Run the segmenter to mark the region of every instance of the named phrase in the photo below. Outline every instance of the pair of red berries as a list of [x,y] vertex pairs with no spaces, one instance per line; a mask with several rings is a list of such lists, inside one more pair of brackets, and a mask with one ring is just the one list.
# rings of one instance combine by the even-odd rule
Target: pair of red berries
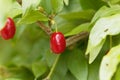
[[[60,32],[56,32],[52,33],[50,40],[50,43],[51,49],[54,53],[59,54],[63,52],[64,52],[64,51],[66,47],[66,43],[64,35]],[[15,34],[16,29],[15,24],[12,18],[7,18],[7,20],[5,26],[0,30],[0,34],[3,39],[7,40],[13,38]]]
[[16,29],[15,24],[13,20],[13,19],[8,17],[4,27],[0,30],[0,34],[3,39],[7,40],[13,38],[15,34]]
[[51,34],[50,43],[51,50],[56,54],[61,54],[63,51],[64,53],[64,51],[66,47],[66,43],[64,35],[60,32],[55,32]]

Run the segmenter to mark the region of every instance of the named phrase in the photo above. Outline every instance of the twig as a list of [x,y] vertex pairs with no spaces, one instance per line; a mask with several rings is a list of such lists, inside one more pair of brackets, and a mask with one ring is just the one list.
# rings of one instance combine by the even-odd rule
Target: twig
[[[80,40],[85,38],[88,37],[89,33],[87,32],[81,32],[81,33],[74,35],[66,39],[66,47],[67,47],[79,41]],[[48,27],[43,24],[43,23],[39,21],[37,22],[41,29],[42,29],[50,36],[52,34],[52,30]]]
[[47,33],[49,35],[51,35],[52,31],[51,28],[48,27],[43,24],[43,23],[39,21],[37,22],[41,29]]
[[67,47],[79,41],[80,40],[85,38],[88,37],[89,33],[87,32],[82,32],[80,33],[66,39],[66,45]]

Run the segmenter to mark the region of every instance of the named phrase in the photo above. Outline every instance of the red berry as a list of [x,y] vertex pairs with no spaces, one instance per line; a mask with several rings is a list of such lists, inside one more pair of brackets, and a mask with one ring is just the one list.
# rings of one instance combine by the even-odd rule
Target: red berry
[[52,33],[50,40],[50,45],[51,49],[54,53],[59,54],[63,52],[64,52],[64,51],[66,47],[66,43],[64,35],[60,32],[56,32]]
[[16,29],[15,24],[13,20],[14,19],[8,18],[7,17],[7,21],[5,25],[1,31],[0,32],[1,35],[3,39],[7,40],[13,38],[15,34]]

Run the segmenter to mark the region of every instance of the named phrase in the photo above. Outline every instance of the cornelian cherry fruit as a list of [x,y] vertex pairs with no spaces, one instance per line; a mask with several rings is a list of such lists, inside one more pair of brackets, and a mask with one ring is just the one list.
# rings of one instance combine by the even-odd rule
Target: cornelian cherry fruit
[[16,30],[15,24],[13,20],[13,19],[8,17],[5,25],[1,30],[0,33],[2,38],[6,40],[13,38],[15,34]]
[[56,54],[61,54],[63,51],[64,53],[64,51],[66,47],[66,43],[64,35],[60,32],[55,32],[51,34],[50,43],[51,50]]

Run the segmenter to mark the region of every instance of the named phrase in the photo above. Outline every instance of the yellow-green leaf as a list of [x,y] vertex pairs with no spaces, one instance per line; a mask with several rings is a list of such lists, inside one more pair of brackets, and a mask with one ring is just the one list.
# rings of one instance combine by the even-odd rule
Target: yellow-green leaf
[[51,0],[52,8],[55,13],[56,13],[60,12],[63,8],[64,4],[63,5],[63,0]]
[[88,44],[87,51],[86,50],[86,55],[90,54],[88,55],[90,55],[89,62],[90,63],[92,63],[95,59],[99,53],[105,41],[107,35],[116,35],[120,33],[120,14],[117,14],[107,17],[100,18],[95,24],[92,29],[90,33]]
[[117,66],[120,62],[120,45],[117,46],[112,48],[107,54],[107,55],[104,56],[101,63],[100,70],[100,80],[111,80],[111,79],[117,68]]
[[7,17],[11,17],[12,18],[20,14],[21,14],[22,10],[21,11],[21,6],[15,1],[17,0],[0,0],[0,29],[2,29],[4,27]]

